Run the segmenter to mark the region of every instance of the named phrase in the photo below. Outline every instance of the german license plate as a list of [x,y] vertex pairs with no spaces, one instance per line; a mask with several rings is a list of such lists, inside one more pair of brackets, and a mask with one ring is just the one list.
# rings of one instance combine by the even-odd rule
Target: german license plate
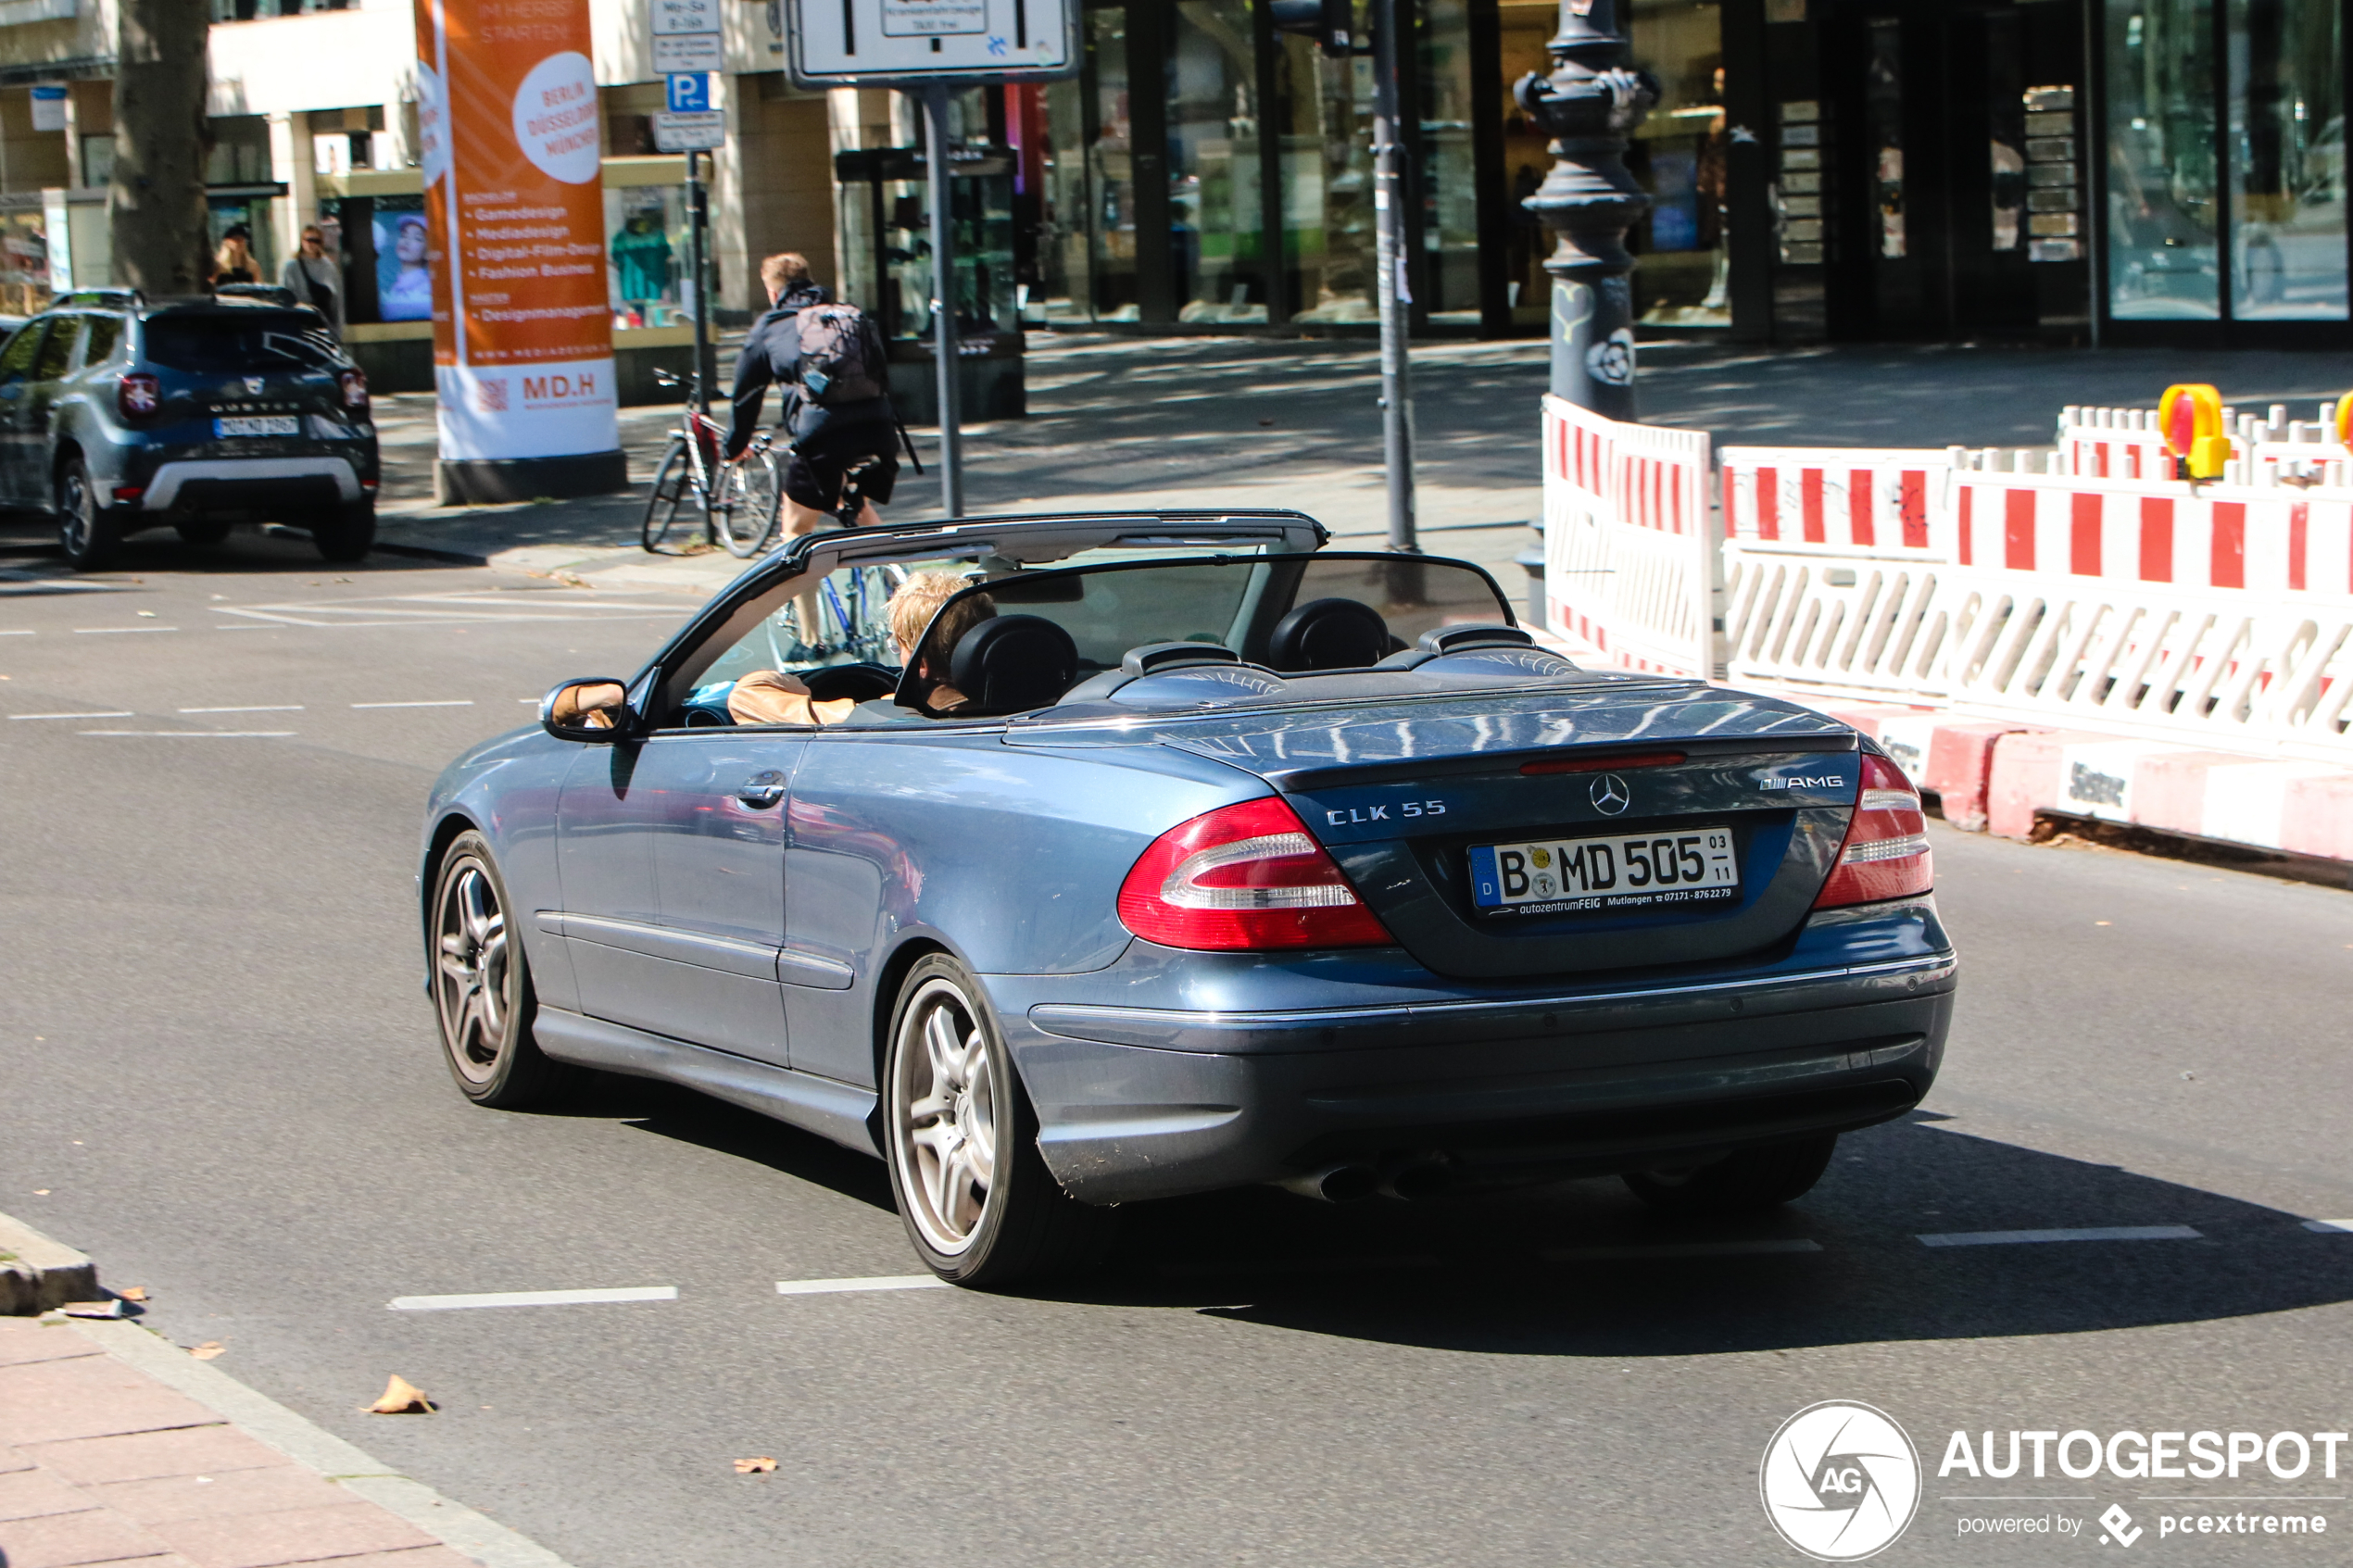
[[215,438],[261,436],[291,436],[299,433],[299,418],[291,415],[218,417],[213,421]]
[[1484,913],[1527,915],[1696,905],[1737,901],[1740,880],[1730,828],[1714,825],[1670,832],[1475,847],[1468,852],[1475,906]]

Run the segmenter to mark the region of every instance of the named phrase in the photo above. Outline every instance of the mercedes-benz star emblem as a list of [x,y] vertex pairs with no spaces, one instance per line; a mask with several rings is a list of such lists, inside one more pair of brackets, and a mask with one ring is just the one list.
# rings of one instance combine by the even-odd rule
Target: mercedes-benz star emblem
[[1603,814],[1615,816],[1627,810],[1630,804],[1630,789],[1623,779],[1614,774],[1603,774],[1592,782],[1589,797],[1593,807]]
[[243,378],[245,386],[250,395],[258,396],[263,392],[266,383],[264,378],[257,376],[247,376]]

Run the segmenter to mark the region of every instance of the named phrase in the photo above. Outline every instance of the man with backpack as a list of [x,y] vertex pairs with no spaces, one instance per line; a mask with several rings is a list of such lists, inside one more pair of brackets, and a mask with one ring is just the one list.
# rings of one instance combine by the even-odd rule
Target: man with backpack
[[726,454],[730,461],[741,455],[757,431],[767,388],[775,383],[784,395],[780,422],[794,445],[783,467],[786,534],[802,535],[830,522],[849,470],[862,462],[860,526],[879,526],[876,505],[889,502],[898,470],[898,424],[888,395],[885,344],[872,319],[853,305],[831,303],[822,286],[813,283],[805,257],[789,251],[766,257],[760,271],[774,307],[752,326],[739,355]]

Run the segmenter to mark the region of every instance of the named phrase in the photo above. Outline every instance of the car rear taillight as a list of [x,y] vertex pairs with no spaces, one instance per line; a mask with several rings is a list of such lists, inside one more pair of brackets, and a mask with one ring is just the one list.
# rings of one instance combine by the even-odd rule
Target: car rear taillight
[[159,380],[154,375],[142,372],[122,374],[118,383],[117,403],[120,415],[127,421],[142,421],[152,417],[158,411],[161,402]]
[[1284,800],[1269,796],[1211,811],[1170,829],[1152,843],[1127,873],[1117,900],[1119,918],[1135,935],[1164,946],[1195,950],[1266,950],[1393,945],[1394,939],[1348,883],[1338,866]]
[[1933,886],[1932,857],[1925,831],[1924,810],[1918,792],[1895,764],[1881,756],[1865,752],[1858,801],[1832,871],[1814,904],[1819,909],[1925,894]]
[[366,378],[362,371],[355,369],[343,371],[339,377],[345,408],[354,410],[364,410],[370,407],[370,396]]

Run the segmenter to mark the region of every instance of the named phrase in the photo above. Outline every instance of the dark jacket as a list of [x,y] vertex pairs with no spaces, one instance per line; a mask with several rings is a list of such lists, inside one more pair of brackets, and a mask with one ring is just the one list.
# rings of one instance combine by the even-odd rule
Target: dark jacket
[[[812,282],[791,292],[753,325],[740,352],[732,398],[734,412],[727,447],[729,457],[743,451],[757,432],[767,388],[774,383],[784,394],[780,422],[795,443],[806,449],[827,436],[872,426],[890,432],[896,425],[888,395],[825,408],[803,397],[799,384],[800,337],[798,315],[803,308],[829,302],[826,291]],[[876,378],[887,388],[887,350],[871,316],[865,320],[866,358]]]

